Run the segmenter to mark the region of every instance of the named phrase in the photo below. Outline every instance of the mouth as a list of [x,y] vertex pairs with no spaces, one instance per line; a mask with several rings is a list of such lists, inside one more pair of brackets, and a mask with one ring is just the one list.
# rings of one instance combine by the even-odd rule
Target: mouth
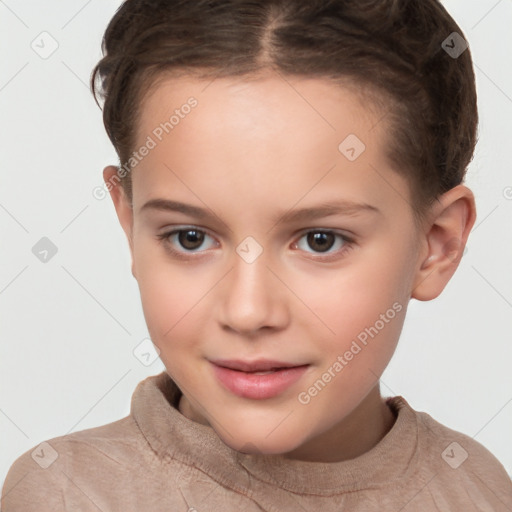
[[223,387],[239,397],[261,400],[271,398],[280,394],[297,382],[304,375],[310,364],[299,364],[270,360],[260,360],[251,362],[238,360],[216,360],[210,361],[215,376]]
[[218,366],[247,373],[270,372],[287,368],[293,368],[302,366],[306,366],[303,364],[299,364],[284,362],[273,360],[261,359],[253,362],[238,360],[211,360],[212,363]]

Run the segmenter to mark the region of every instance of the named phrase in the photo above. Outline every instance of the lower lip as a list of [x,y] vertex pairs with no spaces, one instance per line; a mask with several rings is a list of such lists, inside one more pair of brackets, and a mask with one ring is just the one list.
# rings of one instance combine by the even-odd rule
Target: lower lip
[[260,375],[234,370],[216,365],[212,363],[215,375],[222,384],[230,391],[236,395],[245,398],[261,400],[271,398],[277,396],[299,380],[309,367],[309,365],[289,368],[284,368],[268,374]]

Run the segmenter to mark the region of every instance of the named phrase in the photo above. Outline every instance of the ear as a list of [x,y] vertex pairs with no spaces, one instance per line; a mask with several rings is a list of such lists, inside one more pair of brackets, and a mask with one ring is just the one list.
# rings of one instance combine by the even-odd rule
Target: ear
[[419,261],[420,267],[417,272],[411,297],[421,301],[427,301],[436,298],[443,290],[455,272],[461,260],[467,239],[476,219],[476,209],[474,196],[470,189],[463,185],[458,185],[442,195],[432,208],[423,243],[424,247]]
[[123,188],[120,183],[120,179],[118,173],[118,168],[114,166],[107,166],[103,171],[103,178],[108,189],[116,211],[118,219],[127,238],[129,245],[132,262],[132,275],[136,278],[134,266],[133,249],[133,208],[128,199]]

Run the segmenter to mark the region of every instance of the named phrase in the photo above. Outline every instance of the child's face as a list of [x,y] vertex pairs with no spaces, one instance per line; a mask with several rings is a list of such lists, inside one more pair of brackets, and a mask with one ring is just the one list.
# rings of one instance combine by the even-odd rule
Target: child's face
[[[338,445],[349,430],[354,437],[367,435],[375,418],[385,415],[377,384],[395,349],[420,266],[419,235],[413,220],[409,185],[390,168],[385,158],[387,120],[361,104],[353,94],[324,81],[270,77],[264,81],[243,83],[228,78],[211,82],[180,79],[163,82],[143,105],[136,148],[147,143],[149,135],[156,144],[133,171],[133,219],[127,206],[122,214],[127,234],[132,237],[133,272],[139,284],[143,308],[149,332],[168,371],[185,394],[179,408],[190,418],[212,426],[225,443],[239,450],[249,443],[265,453],[286,453],[315,458],[311,451],[326,448],[332,438]],[[217,368],[212,361],[233,360],[252,362],[266,359],[306,368],[264,376],[249,376]],[[282,214],[342,201],[367,204],[373,208],[286,220]],[[183,203],[205,211],[204,217],[144,205],[155,200]],[[177,110],[174,127],[166,134],[160,126]],[[367,146],[363,153],[352,138],[339,150],[339,145],[353,133]],[[158,236],[180,228],[181,232],[160,241]],[[192,96],[198,101],[194,108],[182,108]],[[318,230],[335,232],[323,236]]]

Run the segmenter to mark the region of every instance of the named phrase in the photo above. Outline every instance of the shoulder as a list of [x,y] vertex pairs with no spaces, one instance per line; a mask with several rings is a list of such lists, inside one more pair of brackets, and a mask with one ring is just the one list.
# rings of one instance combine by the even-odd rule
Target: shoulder
[[413,411],[416,418],[418,434],[416,456],[425,478],[429,482],[424,489],[442,510],[446,506],[464,503],[472,506],[476,510],[486,510],[490,503],[496,510],[512,510],[512,479],[498,459],[484,446],[466,434],[451,429],[437,421],[425,412],[414,411],[402,396],[391,399],[398,408],[405,407]]
[[34,446],[19,456],[10,467],[2,488],[1,509],[9,512],[42,510],[41,503],[45,503],[45,510],[61,511],[66,509],[66,496],[75,485],[75,480],[109,479],[122,468],[127,467],[146,453],[140,446],[146,443],[136,424],[130,415],[115,422],[53,438]]
[[491,473],[498,478],[504,478],[507,483],[512,482],[504,467],[496,457],[484,446],[473,438],[461,432],[452,429],[444,425],[437,421],[425,412],[416,412],[419,426],[419,430],[422,434],[425,444],[431,455],[436,454],[440,460],[453,469],[464,466],[475,471]]

